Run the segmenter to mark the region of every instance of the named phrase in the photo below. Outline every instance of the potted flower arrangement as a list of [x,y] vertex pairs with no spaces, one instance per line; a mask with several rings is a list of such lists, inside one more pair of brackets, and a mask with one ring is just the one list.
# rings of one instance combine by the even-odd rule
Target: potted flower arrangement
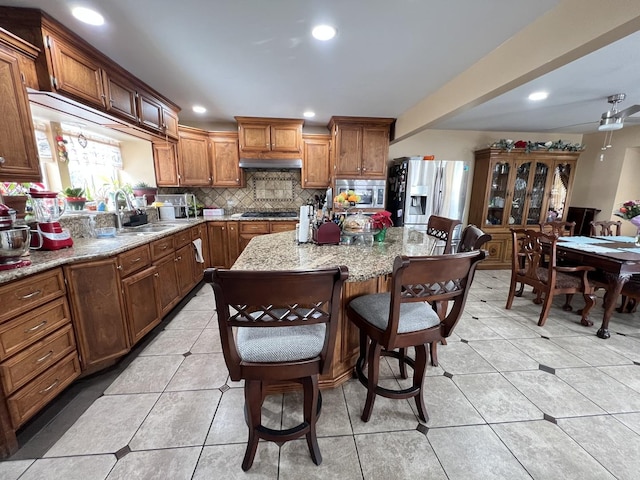
[[145,182],[142,181],[138,182],[132,187],[134,196],[137,197],[141,197],[146,194],[146,199],[147,205],[151,205],[155,200],[155,196],[157,192],[157,188],[152,186]]
[[85,204],[87,200],[84,196],[84,189],[80,187],[67,187],[62,193],[65,195],[67,203],[70,209],[78,211],[84,209]]
[[386,236],[386,232],[387,228],[393,226],[393,223],[391,219],[391,213],[387,211],[376,212],[376,213],[372,215],[372,225],[375,230],[379,230],[379,232],[374,235],[374,239],[379,242],[383,242]]
[[631,200],[622,204],[618,211],[614,212],[614,215],[618,216],[626,220],[628,220],[635,226],[637,230],[636,239],[636,245],[640,246],[640,200]]

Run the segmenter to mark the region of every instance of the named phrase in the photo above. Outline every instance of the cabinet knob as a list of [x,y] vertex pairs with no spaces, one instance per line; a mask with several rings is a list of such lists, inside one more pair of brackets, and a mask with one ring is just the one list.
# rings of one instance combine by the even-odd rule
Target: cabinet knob
[[159,277],[159,273],[154,273],[154,277],[158,278]]
[[6,161],[4,157],[0,157],[0,165],[4,164],[5,162]]

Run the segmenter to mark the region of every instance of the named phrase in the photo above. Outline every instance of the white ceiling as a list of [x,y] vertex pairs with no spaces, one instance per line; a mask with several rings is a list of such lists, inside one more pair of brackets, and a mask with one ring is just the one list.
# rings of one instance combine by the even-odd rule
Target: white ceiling
[[[304,124],[325,126],[332,115],[398,117],[556,5],[561,0],[291,0],[0,0],[1,5],[41,8],[138,77],[181,106],[180,121],[184,124],[232,123],[235,115],[300,118],[305,109],[313,109],[318,115]],[[454,117],[438,123],[431,128],[478,130],[587,133],[594,132],[601,114],[609,108],[605,97],[620,92],[628,94],[620,109],[640,102],[640,33],[635,33],[613,44]],[[94,6],[107,20],[103,27],[86,26],[70,16],[70,5]],[[310,37],[311,27],[319,22],[336,25],[339,34],[333,42],[321,43]],[[532,105],[525,96],[538,87],[551,92],[547,102]],[[190,111],[193,104],[204,105],[209,110],[202,116]]]

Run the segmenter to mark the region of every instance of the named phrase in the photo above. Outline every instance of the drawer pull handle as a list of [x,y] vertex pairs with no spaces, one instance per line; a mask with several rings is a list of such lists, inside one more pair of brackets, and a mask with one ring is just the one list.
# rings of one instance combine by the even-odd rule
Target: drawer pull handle
[[40,358],[36,360],[36,363],[40,363],[44,361],[49,358],[49,357],[53,355],[54,352],[52,350]]
[[132,262],[130,263],[135,263],[140,261],[141,259],[141,257],[139,257],[130,261]]
[[41,290],[37,290],[29,294],[22,296],[22,299],[28,299],[41,294],[42,292]]
[[33,332],[43,327],[47,324],[47,323],[46,319],[39,324],[32,327],[24,331],[26,333]]
[[46,393],[52,389],[59,384],[59,379],[56,379],[51,385],[44,389],[39,391],[40,394]]

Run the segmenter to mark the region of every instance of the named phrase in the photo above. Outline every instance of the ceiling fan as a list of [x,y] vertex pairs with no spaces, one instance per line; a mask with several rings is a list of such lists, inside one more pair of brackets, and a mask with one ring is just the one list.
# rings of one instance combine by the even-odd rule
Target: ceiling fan
[[612,95],[607,98],[608,103],[612,104],[612,109],[602,114],[598,128],[599,131],[610,131],[622,129],[623,125],[624,119],[640,111],[640,105],[633,105],[623,110],[618,110],[616,106],[626,98],[626,94],[622,93]]

